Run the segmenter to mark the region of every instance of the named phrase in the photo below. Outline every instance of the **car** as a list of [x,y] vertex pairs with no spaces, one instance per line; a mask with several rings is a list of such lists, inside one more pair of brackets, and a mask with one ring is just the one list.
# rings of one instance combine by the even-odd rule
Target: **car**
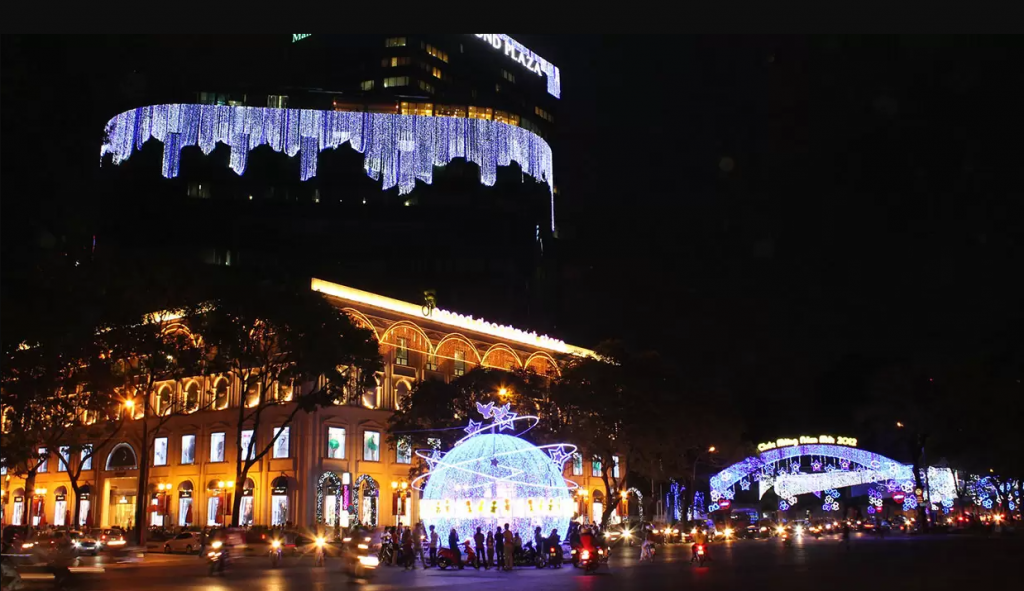
[[72,545],[78,555],[86,554],[97,555],[99,550],[99,544],[97,540],[89,534],[78,531],[70,531],[70,537],[72,541]]
[[123,530],[119,528],[113,528],[105,529],[97,528],[92,530],[91,535],[97,542],[100,550],[111,548],[120,548],[126,546],[127,542]]
[[191,554],[199,550],[202,546],[199,532],[182,532],[170,539],[165,541],[163,545],[163,549],[165,553],[173,553],[182,552],[186,554]]

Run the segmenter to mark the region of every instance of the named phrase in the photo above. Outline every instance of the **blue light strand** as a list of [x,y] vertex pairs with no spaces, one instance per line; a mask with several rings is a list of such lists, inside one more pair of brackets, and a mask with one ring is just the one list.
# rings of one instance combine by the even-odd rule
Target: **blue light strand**
[[401,196],[414,189],[417,180],[431,184],[433,166],[445,166],[457,157],[479,164],[481,184],[494,186],[497,167],[518,163],[524,174],[548,185],[554,207],[552,150],[544,139],[523,128],[491,120],[379,113],[345,112],[195,104],[163,104],[136,108],[117,115],[107,123],[100,152],[101,160],[109,153],[115,165],[120,165],[152,138],[164,144],[162,174],[169,179],[179,175],[180,149],[197,145],[204,154],[209,154],[218,142],[230,146],[230,168],[240,175],[245,172],[249,152],[262,144],[291,156],[301,153],[300,179],[304,181],[316,177],[319,152],[349,143],[352,149],[364,154],[364,168],[368,176],[382,182],[383,191],[397,186]]

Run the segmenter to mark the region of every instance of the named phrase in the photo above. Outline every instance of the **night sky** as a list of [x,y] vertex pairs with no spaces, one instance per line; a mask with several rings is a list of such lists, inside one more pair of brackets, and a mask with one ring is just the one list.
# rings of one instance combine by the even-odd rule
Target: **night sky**
[[[864,381],[883,364],[906,361],[942,366],[980,355],[1011,361],[1021,358],[1024,249],[1024,112],[1024,44],[1019,37],[602,37],[513,35],[561,68],[563,88],[554,141],[559,222],[564,258],[557,335],[585,346],[616,337],[642,348],[655,348],[679,363],[704,404],[733,401],[744,415],[761,421],[751,432],[770,436],[809,425],[844,427],[838,416],[855,405]],[[59,230],[95,197],[74,188],[96,163],[102,123],[114,113],[134,105],[111,105],[103,93],[107,85],[132,83],[118,73],[132,55],[105,55],[112,42],[101,38],[21,42],[3,38],[3,288],[10,291],[12,251],[41,227]],[[55,138],[42,160],[36,151]]]

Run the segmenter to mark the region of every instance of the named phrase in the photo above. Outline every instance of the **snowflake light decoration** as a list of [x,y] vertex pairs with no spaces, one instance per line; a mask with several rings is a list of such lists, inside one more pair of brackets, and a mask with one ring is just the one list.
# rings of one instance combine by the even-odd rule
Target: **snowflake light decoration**
[[790,506],[788,502],[784,500],[780,500],[778,506],[780,511],[784,511],[789,510]]

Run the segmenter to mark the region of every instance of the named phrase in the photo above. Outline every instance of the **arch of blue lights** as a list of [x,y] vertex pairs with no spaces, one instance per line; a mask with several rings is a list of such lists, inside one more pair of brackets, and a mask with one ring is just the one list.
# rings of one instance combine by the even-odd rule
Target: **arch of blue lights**
[[[798,495],[812,493],[823,502],[822,509],[826,511],[839,510],[839,489],[858,485],[875,484],[869,491],[869,514],[881,508],[885,494],[903,493],[903,510],[911,510],[917,507],[913,468],[877,453],[846,446],[822,444],[808,444],[771,449],[743,460],[723,470],[711,478],[709,511],[717,511],[721,499],[734,499],[737,486],[746,491],[757,481],[761,498],[772,487],[780,499],[779,510],[786,510],[796,504]],[[947,511],[952,507],[956,495],[954,478],[949,469],[928,468],[926,480],[930,487],[928,497],[931,503]]]

